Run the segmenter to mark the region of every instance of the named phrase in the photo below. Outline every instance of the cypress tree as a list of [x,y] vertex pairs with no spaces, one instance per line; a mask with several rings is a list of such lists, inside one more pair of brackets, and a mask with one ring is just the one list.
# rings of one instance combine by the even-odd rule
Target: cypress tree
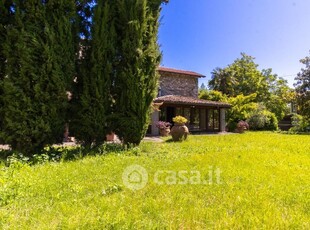
[[131,144],[138,145],[145,135],[150,119],[150,106],[153,100],[156,95],[158,79],[158,75],[156,70],[160,62],[161,56],[157,42],[160,6],[162,1],[158,0],[120,0],[115,3],[118,10],[116,16],[117,20],[116,24],[117,38],[117,51],[115,65],[115,74],[112,85],[114,102],[113,108],[114,108],[111,118],[111,125],[116,133],[123,141],[127,145]]
[[107,131],[107,114],[109,113],[110,103],[110,81],[113,70],[112,62],[114,58],[114,51],[113,40],[115,39],[114,26],[113,9],[111,3],[114,1],[109,1],[99,0],[95,6],[92,29],[91,31],[92,36],[90,41],[83,41],[82,49],[86,52],[80,59],[81,66],[77,82],[78,89],[74,98],[74,113],[73,118],[70,124],[70,128],[73,132],[76,138],[84,144],[88,148],[92,146],[92,143],[95,146],[100,145],[105,139]]
[[[72,73],[72,69],[69,66],[70,71],[65,72],[66,67],[63,63],[70,65],[70,58],[72,57],[72,50],[67,52],[59,51],[60,46],[67,46],[68,39],[61,39],[71,35],[71,29],[67,30],[70,25],[70,18],[64,15],[59,14],[72,11],[68,8],[63,12],[64,1],[57,1],[60,3],[51,5],[53,10],[48,7],[53,1],[46,2],[38,0],[36,1],[15,1],[14,16],[14,24],[7,31],[7,38],[5,44],[4,50],[6,61],[6,77],[3,82],[3,109],[4,123],[1,132],[5,142],[10,145],[13,149],[21,152],[26,155],[30,156],[35,153],[39,153],[48,144],[59,143],[62,139],[65,121],[65,114],[67,103],[66,89],[68,80],[67,75]],[[73,58],[71,63],[75,63]],[[57,44],[63,42],[61,45]]]
[[[5,76],[6,63],[6,59],[3,50],[4,52],[4,46],[6,39],[7,32],[7,28],[12,24],[12,14],[13,16],[12,8],[13,4],[12,1],[1,1],[0,4],[0,56],[0,131],[2,130],[3,124],[3,103],[2,99],[3,95],[3,80]],[[3,143],[3,139],[0,135],[0,143]]]

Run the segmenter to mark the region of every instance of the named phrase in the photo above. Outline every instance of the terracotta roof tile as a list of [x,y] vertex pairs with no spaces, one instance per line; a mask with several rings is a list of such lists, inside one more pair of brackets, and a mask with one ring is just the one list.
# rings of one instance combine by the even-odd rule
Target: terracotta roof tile
[[210,106],[215,107],[213,106],[225,108],[230,108],[231,106],[230,104],[223,102],[210,101],[193,97],[187,97],[176,95],[166,95],[154,99],[154,102],[157,103],[163,102],[165,104],[171,104],[186,105],[205,106]]
[[160,73],[161,71],[164,72],[176,73],[180,74],[189,75],[195,77],[204,78],[205,76],[201,74],[191,71],[180,70],[176,69],[163,67],[159,67],[158,70]]

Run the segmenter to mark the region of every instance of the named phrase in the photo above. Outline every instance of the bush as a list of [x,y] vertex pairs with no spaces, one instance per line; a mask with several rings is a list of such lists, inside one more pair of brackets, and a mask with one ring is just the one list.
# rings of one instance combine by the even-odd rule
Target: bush
[[289,132],[296,133],[305,132],[309,132],[310,130],[310,121],[308,120],[304,117],[300,115],[296,114],[295,113],[292,117],[292,123],[293,127],[289,130]]
[[271,112],[267,110],[261,110],[263,111],[258,111],[252,114],[247,120],[251,130],[271,130],[271,131],[279,129],[278,128],[278,121],[274,113]]
[[227,126],[228,131],[230,132],[234,132],[236,130],[237,126],[237,122],[233,121],[228,121]]
[[245,121],[242,120],[238,122],[236,128],[236,132],[241,133],[246,132],[244,131],[249,129],[249,124]]
[[174,123],[178,123],[183,124],[187,123],[188,120],[184,117],[179,115],[175,117],[174,116],[173,121]]
[[171,125],[171,123],[163,121],[159,121],[156,123],[156,127],[160,129],[165,129],[170,127]]

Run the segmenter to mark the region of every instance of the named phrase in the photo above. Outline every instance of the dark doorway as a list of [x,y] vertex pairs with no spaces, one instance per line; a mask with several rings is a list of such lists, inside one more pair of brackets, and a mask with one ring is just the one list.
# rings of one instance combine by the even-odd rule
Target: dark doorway
[[166,108],[167,116],[167,121],[171,123],[174,122],[172,120],[174,116],[175,118],[176,114],[175,107],[168,107]]

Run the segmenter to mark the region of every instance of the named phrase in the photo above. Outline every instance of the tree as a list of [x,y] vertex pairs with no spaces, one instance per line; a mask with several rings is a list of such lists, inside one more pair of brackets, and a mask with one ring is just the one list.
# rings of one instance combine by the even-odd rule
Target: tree
[[263,69],[262,73],[267,82],[269,90],[269,95],[261,102],[267,107],[265,108],[275,114],[278,120],[281,120],[285,115],[286,114],[291,113],[289,109],[288,104],[293,103],[294,99],[293,90],[288,85],[288,84],[287,80],[277,76],[276,74],[272,74],[272,69]]
[[233,96],[234,97],[241,94],[245,95],[249,95],[255,93],[257,94],[257,100],[261,100],[266,97],[266,94],[268,94],[268,86],[266,81],[261,72],[257,69],[258,65],[254,61],[255,58],[245,54],[246,53],[241,53],[242,57],[237,59],[230,65],[223,69],[217,67],[212,73],[212,78],[209,84],[210,89],[220,91],[229,96]]
[[151,104],[156,94],[158,82],[158,74],[156,70],[160,62],[161,56],[157,42],[157,38],[161,0],[120,0],[116,2],[117,12],[116,28],[117,36],[115,68],[115,74],[112,83],[112,94],[114,103],[113,108],[113,114],[111,117],[111,125],[116,134],[121,138],[126,145],[132,144],[137,145],[145,135],[150,119],[150,112]]
[[21,152],[26,155],[30,155],[41,152],[45,145],[61,142],[65,123],[65,113],[67,106],[67,100],[66,91],[68,80],[67,74],[72,73],[72,63],[74,63],[74,51],[69,47],[67,52],[63,49],[59,50],[62,46],[70,47],[71,35],[71,23],[69,15],[74,11],[73,4],[68,3],[71,1],[54,1],[44,2],[39,1],[15,1],[13,12],[12,24],[7,29],[7,36],[5,41],[3,51],[6,62],[5,75],[3,82],[3,93],[1,97],[3,105],[2,109],[4,122],[1,132],[2,137],[6,143],[11,145],[12,149]]
[[206,88],[205,84],[203,82],[200,87],[200,90],[205,90]]
[[224,68],[215,68],[212,73],[212,77],[209,83],[210,89],[219,91],[230,97],[235,97],[242,94],[246,96],[255,93],[256,95],[256,102],[262,103],[266,106],[268,110],[276,114],[277,119],[281,120],[286,113],[288,113],[288,108],[287,104],[292,102],[292,90],[288,85],[287,81],[282,78],[278,78],[277,74],[273,74],[271,68],[260,71],[258,69],[258,65],[254,62],[255,58],[245,54],[246,53],[241,53],[242,57],[237,59],[231,64]]
[[227,117],[229,122],[237,122],[241,120],[245,120],[259,107],[258,103],[256,103],[256,99],[257,95],[255,93],[250,95],[245,96],[241,94],[235,97],[232,97],[228,99],[228,103],[232,105],[231,109],[227,111]]
[[97,5],[95,6],[92,30],[92,38],[90,42],[90,47],[85,56],[81,61],[82,66],[78,78],[79,91],[76,92],[74,103],[74,108],[75,112],[72,119],[70,127],[78,140],[82,141],[87,148],[91,147],[92,143],[95,146],[100,145],[105,139],[108,130],[107,123],[107,115],[111,113],[110,106],[111,102],[110,95],[111,80],[114,71],[113,67],[113,63],[115,56],[115,46],[114,42],[117,38],[114,27],[115,21],[115,7],[111,1],[98,0]]
[[[7,29],[13,22],[12,23],[13,16],[12,18],[13,13],[12,9],[13,3],[12,1],[1,1],[0,4],[0,16],[1,14],[0,21],[0,132],[3,128],[3,117],[4,119],[3,110],[3,103],[2,99],[3,93],[3,81],[5,77],[6,73],[6,58],[4,52],[4,45],[7,39]],[[0,135],[0,143],[4,142],[3,141],[3,140]]]
[[234,73],[229,69],[231,68],[216,68],[210,73],[212,74],[211,79],[208,84],[209,84],[209,88],[212,90],[219,91],[228,96],[235,96],[235,87],[233,86],[237,85],[237,80],[234,75]]
[[226,102],[228,101],[228,97],[226,95],[219,91],[213,90],[200,90],[199,93],[199,98],[201,99],[213,101],[217,101]]
[[297,76],[294,81],[298,81],[294,84],[296,91],[297,102],[298,108],[298,112],[309,119],[310,117],[310,57],[308,56],[304,58],[299,61],[306,66],[297,74]]

